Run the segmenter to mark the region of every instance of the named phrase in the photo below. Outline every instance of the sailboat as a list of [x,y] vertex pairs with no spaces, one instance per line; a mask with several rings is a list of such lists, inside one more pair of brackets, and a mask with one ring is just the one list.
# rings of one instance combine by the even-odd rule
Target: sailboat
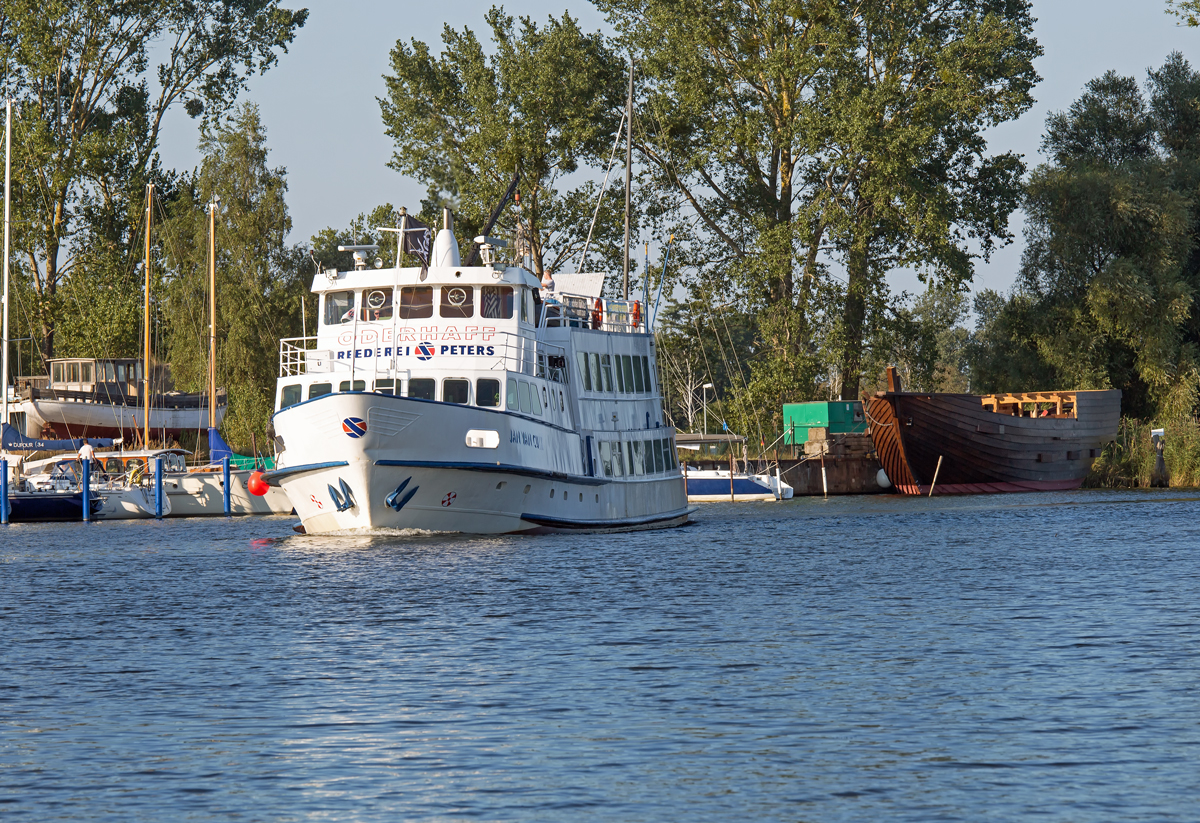
[[212,390],[206,393],[185,393],[166,389],[171,383],[169,365],[152,363],[150,348],[151,321],[150,314],[151,242],[154,184],[147,184],[145,260],[144,349],[142,358],[51,358],[47,360],[48,376],[44,387],[32,386],[23,390],[19,397],[19,408],[24,415],[26,436],[36,438],[120,437],[128,443],[140,437],[143,447],[153,438],[166,442],[178,438],[183,431],[195,431],[222,419],[227,407],[224,391]]

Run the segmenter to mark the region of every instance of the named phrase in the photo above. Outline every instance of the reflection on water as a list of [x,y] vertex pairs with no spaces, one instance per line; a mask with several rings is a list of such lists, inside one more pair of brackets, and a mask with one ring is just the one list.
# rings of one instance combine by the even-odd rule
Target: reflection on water
[[10,526],[0,532],[0,808],[5,819],[257,819],[952,820],[1192,820],[1199,802],[1200,496],[1175,491],[946,498],[804,498],[780,504],[706,504],[689,528],[627,535],[496,537],[397,534],[297,536],[290,518]]

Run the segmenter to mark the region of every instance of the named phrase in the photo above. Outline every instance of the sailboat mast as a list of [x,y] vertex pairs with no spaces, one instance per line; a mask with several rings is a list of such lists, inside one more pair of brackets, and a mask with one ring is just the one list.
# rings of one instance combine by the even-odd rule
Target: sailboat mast
[[5,180],[3,259],[3,309],[2,332],[3,339],[2,376],[0,383],[0,389],[3,393],[3,398],[0,402],[0,433],[9,420],[8,403],[9,369],[9,266],[10,244],[11,157],[12,121],[12,102],[7,100],[6,107],[5,150]]
[[217,200],[215,197],[209,205],[210,222],[209,229],[209,292],[210,327],[209,341],[208,408],[208,425],[210,429],[216,428],[216,339],[215,330],[216,308],[215,251],[215,213]]
[[149,449],[150,423],[151,333],[150,317],[151,251],[152,207],[154,188],[153,184],[147,184],[147,212],[145,242],[145,278],[144,301],[143,399],[144,417],[143,448]]
[[624,233],[623,282],[622,292],[624,301],[629,299],[629,272],[631,185],[632,135],[632,107],[634,72],[634,62],[631,54],[630,59],[629,80],[626,117],[627,125],[627,144],[625,170],[625,212]]

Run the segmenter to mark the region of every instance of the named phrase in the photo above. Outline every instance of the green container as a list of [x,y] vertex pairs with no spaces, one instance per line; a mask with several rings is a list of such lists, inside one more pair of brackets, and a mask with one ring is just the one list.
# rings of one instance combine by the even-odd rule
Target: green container
[[839,401],[835,402],[813,402],[783,405],[784,443],[788,445],[799,445],[809,440],[809,428],[827,428],[829,434],[862,433],[866,432],[866,424],[861,401]]

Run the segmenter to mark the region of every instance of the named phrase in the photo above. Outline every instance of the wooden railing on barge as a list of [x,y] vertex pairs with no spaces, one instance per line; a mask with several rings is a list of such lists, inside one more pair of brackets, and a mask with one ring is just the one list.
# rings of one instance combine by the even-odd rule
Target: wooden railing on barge
[[1076,391],[1052,391],[1050,392],[1033,392],[984,395],[980,397],[983,407],[996,413],[1012,416],[1025,416],[1025,407],[1029,406],[1033,416],[1039,416],[1042,410],[1040,406],[1053,404],[1053,408],[1044,416],[1059,418],[1076,418]]

